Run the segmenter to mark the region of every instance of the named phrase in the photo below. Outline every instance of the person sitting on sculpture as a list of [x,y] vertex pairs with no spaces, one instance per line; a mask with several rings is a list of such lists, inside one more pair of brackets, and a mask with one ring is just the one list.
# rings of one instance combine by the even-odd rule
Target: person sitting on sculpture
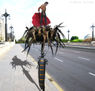
[[[32,22],[33,26],[40,27],[45,26],[46,27],[49,23],[50,25],[50,20],[49,19],[46,15],[46,7],[48,4],[48,2],[46,2],[39,7],[38,8],[38,13],[35,13],[32,18]],[[40,11],[41,9],[41,13]]]
[[46,7],[48,4],[48,2],[45,2],[45,3],[41,5],[38,9],[38,11],[39,13],[41,8],[41,14],[40,25],[42,25],[43,20],[43,16],[45,21],[45,27],[47,25],[46,12]]

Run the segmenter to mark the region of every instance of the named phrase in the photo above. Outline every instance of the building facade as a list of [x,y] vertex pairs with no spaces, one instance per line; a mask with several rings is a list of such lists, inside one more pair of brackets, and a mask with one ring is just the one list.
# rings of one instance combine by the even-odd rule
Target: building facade
[[0,41],[5,41],[5,30],[4,26],[4,22],[0,17]]

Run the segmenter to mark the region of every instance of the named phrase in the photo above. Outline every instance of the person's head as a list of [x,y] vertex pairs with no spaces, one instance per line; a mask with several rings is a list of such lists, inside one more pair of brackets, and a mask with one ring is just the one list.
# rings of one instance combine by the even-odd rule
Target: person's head
[[46,5],[48,5],[48,2],[43,3]]

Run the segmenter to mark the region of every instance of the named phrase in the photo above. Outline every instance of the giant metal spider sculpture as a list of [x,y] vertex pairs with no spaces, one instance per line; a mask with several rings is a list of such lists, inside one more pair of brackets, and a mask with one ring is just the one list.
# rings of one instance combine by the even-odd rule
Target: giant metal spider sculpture
[[41,45],[41,54],[44,54],[44,51],[45,43],[48,43],[48,45],[51,49],[53,55],[54,54],[52,46],[54,43],[55,41],[56,43],[56,49],[55,53],[56,55],[59,46],[65,47],[63,46],[65,46],[63,42],[62,43],[60,35],[62,35],[64,39],[64,34],[62,32],[59,28],[64,26],[61,26],[62,23],[59,23],[61,24],[57,25],[53,28],[50,27],[52,26],[48,26],[44,27],[45,26],[41,27],[36,27],[34,26],[30,28],[26,27],[27,30],[24,32],[23,37],[25,37],[26,41],[25,39],[25,47],[23,51],[26,51],[24,50],[28,49],[27,54],[29,53],[31,45],[32,44],[40,43]]
[[42,90],[43,91],[45,91],[45,69],[47,61],[44,57],[45,55],[44,53],[45,43],[48,43],[48,45],[51,49],[53,55],[54,54],[52,45],[53,45],[55,41],[56,43],[56,49],[55,53],[56,55],[59,46],[65,47],[63,46],[65,46],[63,42],[62,43],[60,35],[62,35],[64,39],[64,35],[59,28],[64,26],[61,26],[62,23],[61,23],[53,28],[51,28],[51,26],[36,27],[34,26],[30,28],[26,27],[26,30],[24,34],[23,33],[23,38],[24,36],[26,40],[25,41],[25,47],[23,51],[26,51],[24,50],[28,49],[27,54],[29,53],[31,45],[32,44],[40,43],[41,45],[41,56],[39,57],[38,66],[38,71],[39,81],[39,85]]

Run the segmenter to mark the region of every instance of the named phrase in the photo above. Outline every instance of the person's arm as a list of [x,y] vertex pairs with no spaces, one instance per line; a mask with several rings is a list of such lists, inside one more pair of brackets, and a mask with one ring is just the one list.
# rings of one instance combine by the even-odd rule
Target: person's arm
[[41,5],[38,9],[38,13],[40,11]]

